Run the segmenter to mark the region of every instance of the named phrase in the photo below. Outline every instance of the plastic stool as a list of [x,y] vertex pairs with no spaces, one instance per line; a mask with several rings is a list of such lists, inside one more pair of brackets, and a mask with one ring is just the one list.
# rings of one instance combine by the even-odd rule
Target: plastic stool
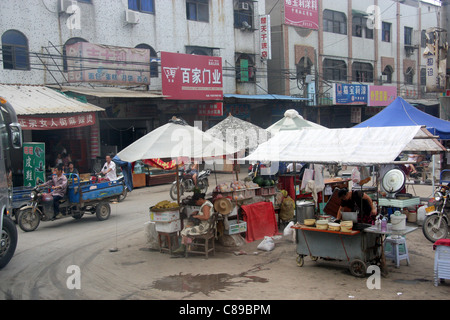
[[[446,239],[444,240],[438,240],[434,246],[436,251],[435,255],[434,270],[434,286],[438,286],[439,282],[445,279],[450,279],[450,246],[444,242],[450,242],[450,239]],[[441,241],[445,244],[440,245]]]
[[[405,238],[401,237],[390,236],[386,238],[385,243],[387,243],[391,245],[391,250],[389,251],[385,251],[385,255],[386,259],[391,259],[395,262],[396,266],[396,268],[399,268],[401,259],[402,260],[407,260],[407,264],[408,266],[410,262],[409,260],[409,256]],[[406,252],[400,252],[400,245],[404,245],[404,251]]]
[[[172,238],[174,238],[176,243],[176,247],[174,248],[178,247],[178,233],[176,232],[168,233],[162,232],[158,232],[158,237],[160,249],[160,252],[163,252],[165,250],[170,251],[168,252],[172,253],[173,244],[172,242]],[[162,245],[162,237],[165,237],[167,244],[168,247],[166,248],[165,249]]]

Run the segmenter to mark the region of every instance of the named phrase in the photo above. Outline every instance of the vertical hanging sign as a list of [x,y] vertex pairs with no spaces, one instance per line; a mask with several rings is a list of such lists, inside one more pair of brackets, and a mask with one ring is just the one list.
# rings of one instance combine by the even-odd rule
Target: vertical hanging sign
[[260,36],[261,54],[261,58],[266,60],[270,60],[271,58],[271,34],[270,15],[262,15],[264,16],[260,16]]
[[23,166],[24,186],[29,187],[34,187],[45,182],[45,143],[23,143]]

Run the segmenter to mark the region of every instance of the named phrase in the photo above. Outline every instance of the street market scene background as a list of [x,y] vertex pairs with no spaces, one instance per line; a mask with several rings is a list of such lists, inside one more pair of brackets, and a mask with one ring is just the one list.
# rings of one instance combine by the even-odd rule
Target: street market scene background
[[[1,42],[0,97],[14,108],[22,131],[22,148],[8,152],[12,207],[9,214],[17,226],[17,246],[11,261],[0,272],[0,298],[7,300],[134,300],[373,300],[448,300],[450,258],[447,211],[438,212],[445,195],[450,181],[450,90],[447,64],[449,7],[447,1],[345,0],[278,1],[150,0],[6,1],[2,1]],[[58,166],[63,166],[67,179],[67,197],[57,201],[35,188],[56,176]],[[347,211],[342,192],[346,190],[359,199]],[[426,220],[431,212],[438,220]]]

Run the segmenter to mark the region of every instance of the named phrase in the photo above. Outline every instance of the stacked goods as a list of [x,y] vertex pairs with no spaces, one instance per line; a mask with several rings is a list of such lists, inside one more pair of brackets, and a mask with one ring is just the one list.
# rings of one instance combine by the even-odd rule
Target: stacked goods
[[341,221],[340,225],[341,229],[341,232],[351,232],[352,230],[353,225],[353,221]]
[[180,217],[179,206],[177,202],[171,202],[166,200],[158,203],[154,206],[150,208],[150,220],[155,223],[156,231],[169,233],[176,232],[181,230],[181,224]]

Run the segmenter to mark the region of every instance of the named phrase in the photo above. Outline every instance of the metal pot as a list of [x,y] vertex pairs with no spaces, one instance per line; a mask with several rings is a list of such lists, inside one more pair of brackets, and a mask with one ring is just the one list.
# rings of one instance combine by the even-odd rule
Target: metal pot
[[352,221],[356,223],[357,221],[358,223],[358,212],[342,212],[342,220],[347,221]]

